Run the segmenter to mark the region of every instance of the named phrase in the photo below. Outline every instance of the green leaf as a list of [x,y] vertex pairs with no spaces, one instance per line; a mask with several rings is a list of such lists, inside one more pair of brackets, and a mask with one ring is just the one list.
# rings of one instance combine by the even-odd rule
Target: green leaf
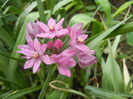
[[13,6],[9,6],[4,10],[3,14],[6,14],[8,12],[17,13],[15,12],[19,12],[21,11],[17,8]]
[[133,46],[133,32],[128,33],[126,35],[127,43],[131,46]]
[[24,89],[15,91],[11,93],[5,97],[3,98],[6,99],[14,99],[25,95],[33,92],[38,90],[42,88],[42,86],[37,86],[33,87],[27,88]]
[[99,2],[103,8],[103,9],[105,12],[108,20],[110,18],[111,8],[110,9],[110,4],[108,0],[100,0],[96,1]]
[[6,82],[14,84],[16,86],[21,88],[21,86],[14,82],[2,77],[0,77],[0,80]]
[[108,89],[116,92],[124,92],[124,86],[123,77],[120,70],[119,66],[115,60],[114,58],[114,54],[116,49],[118,45],[118,43],[120,39],[120,37],[117,37],[112,47],[111,46],[110,41],[108,42],[109,48],[108,46],[109,52],[109,54],[107,60],[105,64],[102,64],[102,71],[103,75],[102,80],[102,88]]
[[37,2],[37,7],[39,12],[40,20],[41,21],[45,23],[46,23],[44,12],[43,3],[42,4],[41,0],[36,0]]
[[[19,58],[21,54],[19,53],[14,52],[17,51],[20,49],[16,47],[19,45],[21,45],[25,43],[26,39],[25,34],[26,36],[26,23],[28,23],[30,21],[35,21],[39,16],[38,12],[33,12],[35,13],[32,13],[27,16],[25,21],[20,31],[17,39],[14,47],[11,55],[12,57]],[[12,80],[13,80],[16,70],[18,62],[18,61],[11,59],[10,58],[9,65],[8,72],[9,70],[8,75],[9,73],[9,79]]]
[[[14,32],[16,35],[16,37],[19,32],[25,19],[30,12],[37,6],[37,2],[35,1],[31,3],[21,14],[18,18],[18,19],[15,24],[14,28]],[[45,0],[41,0],[43,1]]]
[[[107,30],[98,36],[96,36],[96,38],[92,40],[89,44],[86,45],[91,49],[94,47],[95,47],[96,43],[97,44],[107,36],[111,33],[117,28],[130,18],[133,16],[131,16],[126,19],[115,25],[111,28]],[[89,40],[89,39],[88,38],[88,40]],[[87,42],[88,42],[88,41],[87,40]]]
[[95,21],[93,22],[92,31],[92,35],[90,36],[93,36],[101,32],[102,32],[102,28],[103,28],[101,23],[99,21]]
[[4,41],[5,41],[7,45],[11,48],[13,48],[15,42],[13,38],[7,33],[5,29],[0,26],[0,38]]
[[63,6],[71,2],[73,0],[63,0],[61,1],[54,6],[52,14],[53,14],[57,11]]
[[131,85],[132,85],[133,75],[131,77],[125,90],[126,93],[128,93],[132,90]]
[[77,14],[75,15],[70,19],[69,26],[73,26],[71,25],[78,23],[83,23],[84,27],[85,26],[90,23],[90,22],[95,20],[95,19],[86,14]]
[[129,1],[127,2],[120,7],[113,15],[110,20],[111,20],[117,15],[127,8],[129,6],[132,4],[133,4],[133,1]]
[[[124,85],[125,85],[124,88],[127,89],[129,89],[126,87],[128,86],[130,90],[131,87],[132,89],[132,82],[129,87],[128,84],[131,78],[126,64],[126,60],[124,58],[123,60],[123,73]],[[125,91],[127,91],[126,89]]]
[[59,99],[60,96],[62,92],[60,91],[52,91],[54,92],[50,93],[46,99]]
[[87,85],[85,88],[87,90],[86,93],[90,94],[88,95],[93,95],[99,98],[106,99],[128,99],[123,97],[133,97],[133,95],[121,93],[115,93],[101,88],[97,88],[92,86]]

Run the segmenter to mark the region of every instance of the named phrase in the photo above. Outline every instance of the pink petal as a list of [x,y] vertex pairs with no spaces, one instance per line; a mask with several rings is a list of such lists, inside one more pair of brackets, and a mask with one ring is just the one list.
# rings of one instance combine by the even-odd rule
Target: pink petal
[[31,68],[35,62],[34,59],[29,59],[31,60],[27,60],[24,65],[24,69]]
[[62,18],[56,25],[55,27],[57,31],[60,27],[61,27],[64,20],[64,18]]
[[56,25],[56,21],[52,18],[51,17],[48,21],[48,26],[55,26]]
[[26,27],[28,35],[33,36],[34,36],[34,32],[31,26],[31,25],[26,23]]
[[78,38],[82,39],[84,42],[85,40],[88,36],[89,35],[79,35]]
[[38,37],[46,38],[49,38],[49,33],[41,33],[36,35]]
[[47,55],[43,55],[42,59],[45,64],[52,64],[52,62],[49,56]]
[[82,62],[84,61],[80,62],[82,61],[78,61],[79,63],[79,65],[81,68],[85,68],[91,65],[96,63],[97,61],[95,58],[94,60],[90,60],[87,62]]
[[59,63],[64,63],[65,66],[66,64],[70,58],[71,57],[65,56],[61,55],[63,56],[57,59],[56,57],[56,62]]
[[47,46],[49,49],[53,49],[54,46],[52,42],[50,41],[47,42]]
[[36,73],[37,69],[38,70],[41,63],[42,62],[38,60],[36,61],[35,62],[33,69],[33,73]]
[[96,57],[90,54],[83,53],[79,55],[78,54],[78,58],[81,60],[87,60],[85,59],[89,60],[97,58]]
[[34,31],[34,35],[38,34],[39,32],[39,28],[38,24],[31,21],[31,23],[30,23],[32,28]]
[[58,31],[57,30],[56,36],[59,37],[63,35],[67,35],[68,34],[68,30],[66,29],[62,29]]
[[36,38],[35,37],[34,43],[34,47],[36,51],[40,51],[41,47],[41,45],[38,39]]
[[50,58],[51,58],[51,63],[56,63],[56,56],[58,55],[52,54]]
[[34,49],[33,42],[32,38],[28,35],[26,35],[26,39],[29,47],[30,49]]
[[76,30],[74,29],[78,30],[82,30],[83,28],[83,23],[77,23],[79,24],[75,24],[70,28],[72,29]]
[[21,58],[30,59],[32,57],[26,56],[24,57],[23,55]]
[[50,33],[49,36],[49,38],[53,38],[57,35],[54,33]]
[[76,66],[76,64],[75,60],[71,58],[71,60],[70,58],[67,64],[68,67],[72,67]]
[[43,44],[42,46],[41,44],[41,49],[40,50],[42,54],[44,54],[46,50],[47,46],[47,44]]
[[77,51],[78,50],[70,48],[65,50],[61,53],[71,57],[75,55]]
[[34,51],[32,50],[26,49],[22,49],[24,50],[18,51],[15,52],[21,53],[27,56],[32,57],[32,56],[34,53]]
[[28,49],[30,47],[27,45],[18,45],[17,47],[21,49]]
[[69,69],[66,67],[62,67],[58,66],[58,70],[60,74],[70,77],[71,77],[71,73]]
[[59,49],[63,47],[63,42],[59,39],[57,39],[54,43],[54,47],[57,49]]
[[76,45],[78,46],[74,46],[80,51],[84,51],[82,52],[88,53],[90,50],[87,46],[83,45]]
[[40,27],[42,31],[42,32],[46,33],[44,32],[49,32],[49,29],[47,25],[42,22],[38,21],[37,22],[37,23]]

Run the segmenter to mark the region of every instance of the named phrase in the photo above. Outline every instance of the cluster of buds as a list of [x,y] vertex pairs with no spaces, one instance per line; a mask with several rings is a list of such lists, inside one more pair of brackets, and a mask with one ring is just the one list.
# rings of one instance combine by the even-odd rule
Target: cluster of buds
[[25,56],[21,57],[26,59],[28,59],[27,60],[24,65],[24,69],[31,68],[33,67],[33,73],[36,73],[42,61],[46,64],[48,65],[56,63],[57,65],[58,63],[58,69],[59,73],[66,76],[71,77],[71,75],[70,68],[76,66],[76,59],[80,67],[84,69],[89,66],[97,62],[95,55],[94,57],[95,52],[94,50],[90,50],[84,43],[85,43],[85,39],[89,36],[85,34],[86,31],[84,30],[83,32],[83,23],[75,24],[72,26],[71,27],[67,26],[67,28],[63,28],[62,24],[64,20],[64,18],[62,18],[57,24],[55,19],[50,18],[47,25],[39,21],[35,22],[37,23],[31,22],[28,24],[26,24],[27,30],[26,41],[27,39],[27,45],[20,45],[17,47],[21,49],[21,50],[16,52],[24,54]]

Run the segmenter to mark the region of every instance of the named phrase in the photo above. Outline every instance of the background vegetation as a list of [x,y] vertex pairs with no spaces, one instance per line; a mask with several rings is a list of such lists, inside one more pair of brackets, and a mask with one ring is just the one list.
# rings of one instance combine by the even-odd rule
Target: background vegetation
[[[133,16],[132,18],[133,9],[131,5],[133,4],[133,0],[83,0],[25,0],[0,0],[0,98],[5,99],[44,99],[42,98],[49,99],[131,99],[133,96],[132,82],[133,78],[133,40]],[[56,66],[52,66],[53,69],[50,73],[48,72],[50,68],[44,65],[40,67],[42,72],[35,74],[33,74],[31,69],[24,70],[23,67],[25,60],[20,58],[21,54],[14,52],[20,50],[16,47],[19,45],[25,44],[26,40],[25,36],[26,34],[26,24],[30,21],[35,21],[38,19],[46,24],[50,16],[58,21],[64,16],[67,25],[71,26],[76,23],[83,23],[84,27],[87,31],[86,32],[89,36],[86,41],[86,45],[91,49],[96,50],[96,55],[98,62],[93,65],[88,67],[86,72],[84,69],[77,67],[72,69],[72,77],[70,78],[60,75],[57,71]],[[62,25],[66,26],[65,23]],[[49,76],[51,78],[48,80]]]

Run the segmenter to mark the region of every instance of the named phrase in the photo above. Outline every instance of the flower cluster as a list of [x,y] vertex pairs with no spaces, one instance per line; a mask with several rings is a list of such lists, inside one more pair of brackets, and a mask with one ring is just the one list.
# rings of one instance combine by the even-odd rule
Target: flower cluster
[[33,73],[37,73],[36,72],[39,68],[40,65],[42,61],[46,64],[50,65],[55,63],[58,64],[58,69],[59,73],[66,76],[71,77],[71,73],[69,67],[73,67],[76,66],[76,59],[78,62],[80,67],[84,69],[89,66],[97,62],[95,55],[94,57],[95,52],[94,50],[90,50],[85,44],[84,45],[85,39],[89,36],[85,34],[86,31],[84,30],[83,32],[83,27],[82,23],[78,24],[75,24],[71,27],[67,26],[67,28],[63,28],[62,24],[64,20],[64,18],[62,18],[57,24],[55,19],[50,18],[47,25],[39,21],[35,22],[37,23],[31,22],[28,24],[26,24],[27,30],[26,41],[27,39],[27,45],[20,45],[17,47],[21,49],[21,50],[16,52],[24,54],[25,56],[21,58],[26,58],[27,60],[24,65],[24,69],[30,68],[33,67]]

